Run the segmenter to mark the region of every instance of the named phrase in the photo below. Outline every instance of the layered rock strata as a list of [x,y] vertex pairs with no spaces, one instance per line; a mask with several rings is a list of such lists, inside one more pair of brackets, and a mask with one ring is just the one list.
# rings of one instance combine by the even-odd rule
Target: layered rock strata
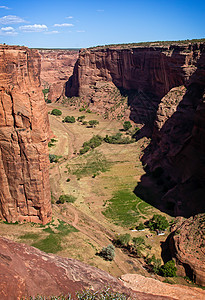
[[45,88],[49,88],[48,99],[53,102],[57,101],[60,97],[65,95],[64,87],[66,82],[72,74],[74,66],[78,57],[78,50],[62,50],[58,49],[54,50],[45,49],[45,50],[41,49],[39,52],[41,56],[41,76],[40,74],[42,86]]
[[79,261],[72,259],[64,258],[54,255],[45,253],[35,248],[22,244],[15,243],[4,238],[0,238],[0,266],[1,270],[0,275],[0,296],[1,300],[15,299],[19,300],[26,297],[41,295],[45,297],[71,294],[75,298],[76,293],[86,289],[90,289],[94,291],[102,290],[109,286],[114,291],[125,294],[133,299],[145,300],[156,299],[173,299],[170,297],[157,296],[149,293],[134,292],[124,286],[121,281],[113,277],[107,273],[94,267],[85,264]]
[[49,135],[49,124],[47,110],[40,84],[40,57],[38,51],[33,50],[23,47],[1,45],[0,48],[0,153],[0,217],[9,222],[23,221],[38,222],[46,223],[51,220],[51,205],[50,196],[48,146],[47,146]]
[[[128,111],[130,114],[130,118],[138,124],[153,124],[158,106],[162,97],[163,97],[174,87],[183,85],[195,71],[197,61],[200,56],[200,44],[193,45],[172,45],[160,47],[155,46],[151,47],[139,47],[123,49],[109,47],[111,48],[102,48],[81,50],[79,57],[75,66],[73,75],[67,84],[66,91],[66,96],[79,96],[86,100],[91,106],[93,110],[113,116],[120,115],[124,116],[127,109],[123,103],[125,96],[127,99]],[[118,88],[118,93],[114,89]],[[121,94],[121,98],[117,94]]]
[[204,286],[205,286],[205,214],[200,214],[185,220],[182,218],[178,218],[178,223],[172,227],[172,232],[171,237],[169,242],[172,255],[176,260],[178,267],[178,275],[183,276],[187,276],[198,284]]

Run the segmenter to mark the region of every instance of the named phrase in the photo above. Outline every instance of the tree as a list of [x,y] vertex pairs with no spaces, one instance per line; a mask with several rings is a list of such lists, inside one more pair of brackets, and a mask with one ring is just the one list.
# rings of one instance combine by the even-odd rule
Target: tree
[[110,243],[107,247],[103,247],[100,253],[100,257],[101,256],[106,260],[112,261],[114,259],[115,253],[115,247],[111,244]]
[[145,225],[141,222],[137,227],[136,225],[136,229],[139,230],[144,230],[145,229]]
[[53,109],[51,113],[53,115],[58,116],[62,115],[62,111],[61,111],[57,109]]
[[167,227],[168,229],[169,223],[166,218],[167,217],[157,214],[156,213],[150,221],[149,220],[148,227],[152,230],[162,230],[162,231],[166,229]]
[[83,116],[79,116],[77,119],[77,121],[82,122],[83,122],[84,118],[85,120],[85,115],[81,115]]
[[131,121],[126,121],[123,123],[123,127],[125,131],[129,130],[132,126],[130,122]]
[[94,127],[99,124],[99,121],[95,120],[91,120],[88,122],[91,127]]
[[129,243],[131,239],[131,235],[127,233],[125,234],[119,235],[116,240],[116,243],[122,246],[128,246]]
[[160,270],[160,274],[165,277],[175,277],[176,275],[177,267],[176,269],[175,262],[172,260],[169,261],[162,266],[161,266]]
[[63,122],[70,123],[74,123],[75,121],[75,117],[73,116],[66,116],[63,121]]

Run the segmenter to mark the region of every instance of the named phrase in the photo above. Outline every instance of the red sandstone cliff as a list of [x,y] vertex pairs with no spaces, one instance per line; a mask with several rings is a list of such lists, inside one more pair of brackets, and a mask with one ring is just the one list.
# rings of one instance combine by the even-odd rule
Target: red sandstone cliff
[[64,86],[66,82],[72,74],[74,66],[78,57],[78,50],[50,50],[39,50],[41,57],[41,72],[40,76],[42,85],[44,87],[49,87],[48,99],[54,102],[58,100],[64,93]]
[[[74,69],[74,73],[67,85],[66,96],[79,96],[87,100],[90,104],[93,110],[100,111],[104,113],[106,112],[111,115],[122,105],[122,109],[118,113],[123,115],[127,109],[122,103],[124,98],[120,99],[115,89],[121,92],[121,96],[127,96],[128,105],[131,112],[130,117],[135,123],[144,124],[153,124],[155,117],[157,108],[161,98],[169,92],[171,88],[182,85],[189,79],[196,69],[196,65],[197,61],[200,56],[200,45],[196,44],[194,45],[172,45],[160,47],[155,46],[151,47],[139,47],[125,49],[113,48],[105,48],[81,50],[78,60]],[[116,107],[116,99],[118,102],[118,107]],[[113,113],[109,110],[115,111]]]
[[171,237],[169,242],[172,255],[175,259],[178,266],[178,275],[183,276],[188,276],[199,285],[205,286],[205,241],[204,237],[205,233],[205,214],[200,214],[185,220],[179,219],[177,224],[172,228],[172,232]]
[[46,105],[43,96],[40,84],[40,57],[38,51],[23,47],[0,45],[0,95],[1,99],[0,104],[0,217],[10,222],[21,221],[41,222],[45,223],[51,220],[51,204],[50,197],[48,147],[47,148],[49,129],[49,124]]

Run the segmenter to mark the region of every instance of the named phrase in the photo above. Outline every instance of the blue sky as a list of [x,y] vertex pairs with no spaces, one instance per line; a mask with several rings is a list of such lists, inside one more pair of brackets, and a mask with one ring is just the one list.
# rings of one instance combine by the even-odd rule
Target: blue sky
[[205,37],[205,0],[171,0],[164,0],[158,1],[144,0],[108,0],[99,1],[89,0],[85,1],[79,0],[38,1],[0,0],[0,43],[19,45],[24,45],[29,47],[54,48],[82,48],[107,44],[127,43],[147,41],[191,39]]

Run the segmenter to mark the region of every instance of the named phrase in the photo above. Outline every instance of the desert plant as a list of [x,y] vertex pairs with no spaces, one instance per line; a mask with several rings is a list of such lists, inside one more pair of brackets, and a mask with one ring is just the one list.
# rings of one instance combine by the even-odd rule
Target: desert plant
[[75,202],[76,199],[77,198],[72,195],[64,194],[66,195],[60,195],[59,200],[55,202],[58,204],[62,204],[66,202],[71,203]]
[[125,234],[120,235],[115,239],[115,243],[118,245],[127,247],[131,239],[131,235],[127,233]]
[[51,112],[52,115],[58,116],[62,115],[62,111],[58,109],[53,109]]
[[112,261],[114,259],[115,253],[115,247],[111,244],[110,243],[107,247],[103,247],[100,253],[98,254],[101,256],[106,260]]
[[75,123],[75,117],[73,116],[66,116],[62,122],[71,123]]
[[123,123],[123,127],[125,131],[129,130],[132,126],[130,122],[131,121],[126,121]]
[[137,227],[136,225],[136,229],[139,230],[144,230],[145,229],[145,225],[141,222]]
[[161,275],[165,277],[175,277],[176,275],[177,267],[176,269],[175,262],[172,260],[169,261],[162,266],[161,266],[159,270]]
[[91,120],[88,122],[91,127],[94,127],[99,124],[99,121],[95,120]]
[[81,115],[83,116],[79,116],[77,119],[77,121],[82,122],[83,122],[84,118],[85,120],[85,115]]
[[156,213],[148,223],[148,227],[152,230],[164,230],[168,228],[169,224],[169,223],[166,218],[167,217],[157,214]]

